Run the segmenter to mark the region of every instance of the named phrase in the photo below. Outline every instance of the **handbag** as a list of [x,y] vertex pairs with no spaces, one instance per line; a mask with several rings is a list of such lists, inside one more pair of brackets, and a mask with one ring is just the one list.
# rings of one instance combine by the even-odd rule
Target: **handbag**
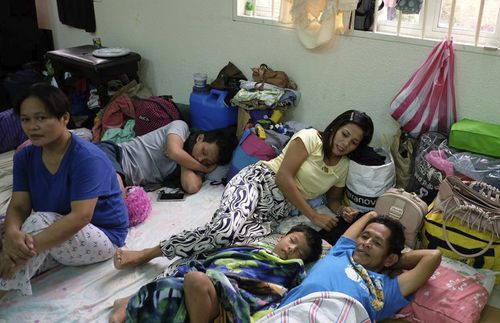
[[[458,217],[453,214],[447,216],[441,211],[433,210],[424,217],[423,241],[422,248],[438,249],[442,252],[443,256],[457,260],[474,268],[479,268],[490,269],[496,271],[500,271],[500,239],[492,239],[492,233],[471,228]],[[496,283],[500,283],[500,274],[496,279]]]
[[286,73],[282,71],[275,71],[270,68],[265,64],[261,64],[259,68],[252,68],[252,76],[254,81],[258,83],[257,88],[263,87],[263,83],[266,83],[278,86],[284,88],[297,89],[297,85],[289,79]]
[[374,211],[382,215],[386,215],[399,221],[404,226],[405,244],[412,248],[417,247],[417,239],[421,229],[424,216],[427,213],[428,205],[414,193],[409,193],[400,188],[390,188],[377,199]]
[[453,44],[451,40],[445,40],[436,45],[426,60],[403,86],[392,101],[390,107],[391,116],[400,123],[404,131],[408,132],[415,138],[424,133],[431,131],[437,131],[443,133],[447,133],[453,123],[457,122],[454,81],[454,57]]
[[231,62],[227,62],[229,63],[221,69],[218,74],[216,79],[210,84],[210,88],[219,90],[228,91],[227,95],[224,99],[227,105],[231,105],[230,101],[239,90],[240,88],[240,80],[247,80],[246,76],[242,73],[240,69]]
[[448,176],[440,185],[434,208],[435,210],[443,212],[443,217],[445,221],[443,224],[443,230],[446,231],[446,220],[457,217],[469,228],[473,228],[482,232],[487,232],[491,235],[490,242],[496,239],[500,239],[500,190],[488,184],[478,181],[463,181],[455,176]]

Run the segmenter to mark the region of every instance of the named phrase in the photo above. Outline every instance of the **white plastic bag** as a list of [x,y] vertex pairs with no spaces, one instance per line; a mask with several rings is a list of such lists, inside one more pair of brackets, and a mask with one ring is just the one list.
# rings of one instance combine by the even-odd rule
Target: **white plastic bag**
[[351,160],[349,166],[349,170],[346,182],[346,196],[348,204],[352,207],[361,212],[367,212],[373,210],[379,196],[395,185],[395,166],[391,155],[386,149],[376,148],[375,151],[379,154],[386,157],[384,164],[379,166],[368,166],[359,164]]

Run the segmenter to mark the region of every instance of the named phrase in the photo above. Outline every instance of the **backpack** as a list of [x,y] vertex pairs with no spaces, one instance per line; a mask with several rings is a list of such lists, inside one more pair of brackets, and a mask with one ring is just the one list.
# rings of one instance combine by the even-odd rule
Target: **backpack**
[[386,215],[400,222],[404,226],[405,244],[415,249],[417,246],[418,235],[422,227],[423,220],[428,208],[427,204],[414,193],[409,193],[399,188],[391,188],[378,198],[374,210],[379,214]]
[[135,124],[134,131],[137,137],[138,136],[145,134],[166,125],[174,120],[183,119],[180,110],[173,101],[171,96],[153,96],[146,99],[134,99],[133,103],[135,111]]

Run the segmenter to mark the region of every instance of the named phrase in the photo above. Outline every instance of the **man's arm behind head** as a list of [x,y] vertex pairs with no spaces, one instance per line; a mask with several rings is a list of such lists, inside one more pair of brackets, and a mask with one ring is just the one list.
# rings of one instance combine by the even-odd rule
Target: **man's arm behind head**
[[402,254],[398,263],[394,268],[404,269],[408,270],[399,275],[398,278],[401,293],[405,297],[413,293],[424,284],[430,278],[441,262],[441,251],[434,249],[424,249],[420,250],[413,250]]

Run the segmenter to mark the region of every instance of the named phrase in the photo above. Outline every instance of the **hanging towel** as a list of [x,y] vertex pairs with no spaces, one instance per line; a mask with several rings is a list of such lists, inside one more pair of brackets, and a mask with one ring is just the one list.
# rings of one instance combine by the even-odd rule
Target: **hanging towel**
[[61,23],[90,32],[92,33],[96,31],[96,27],[93,0],[57,0],[58,13]]

